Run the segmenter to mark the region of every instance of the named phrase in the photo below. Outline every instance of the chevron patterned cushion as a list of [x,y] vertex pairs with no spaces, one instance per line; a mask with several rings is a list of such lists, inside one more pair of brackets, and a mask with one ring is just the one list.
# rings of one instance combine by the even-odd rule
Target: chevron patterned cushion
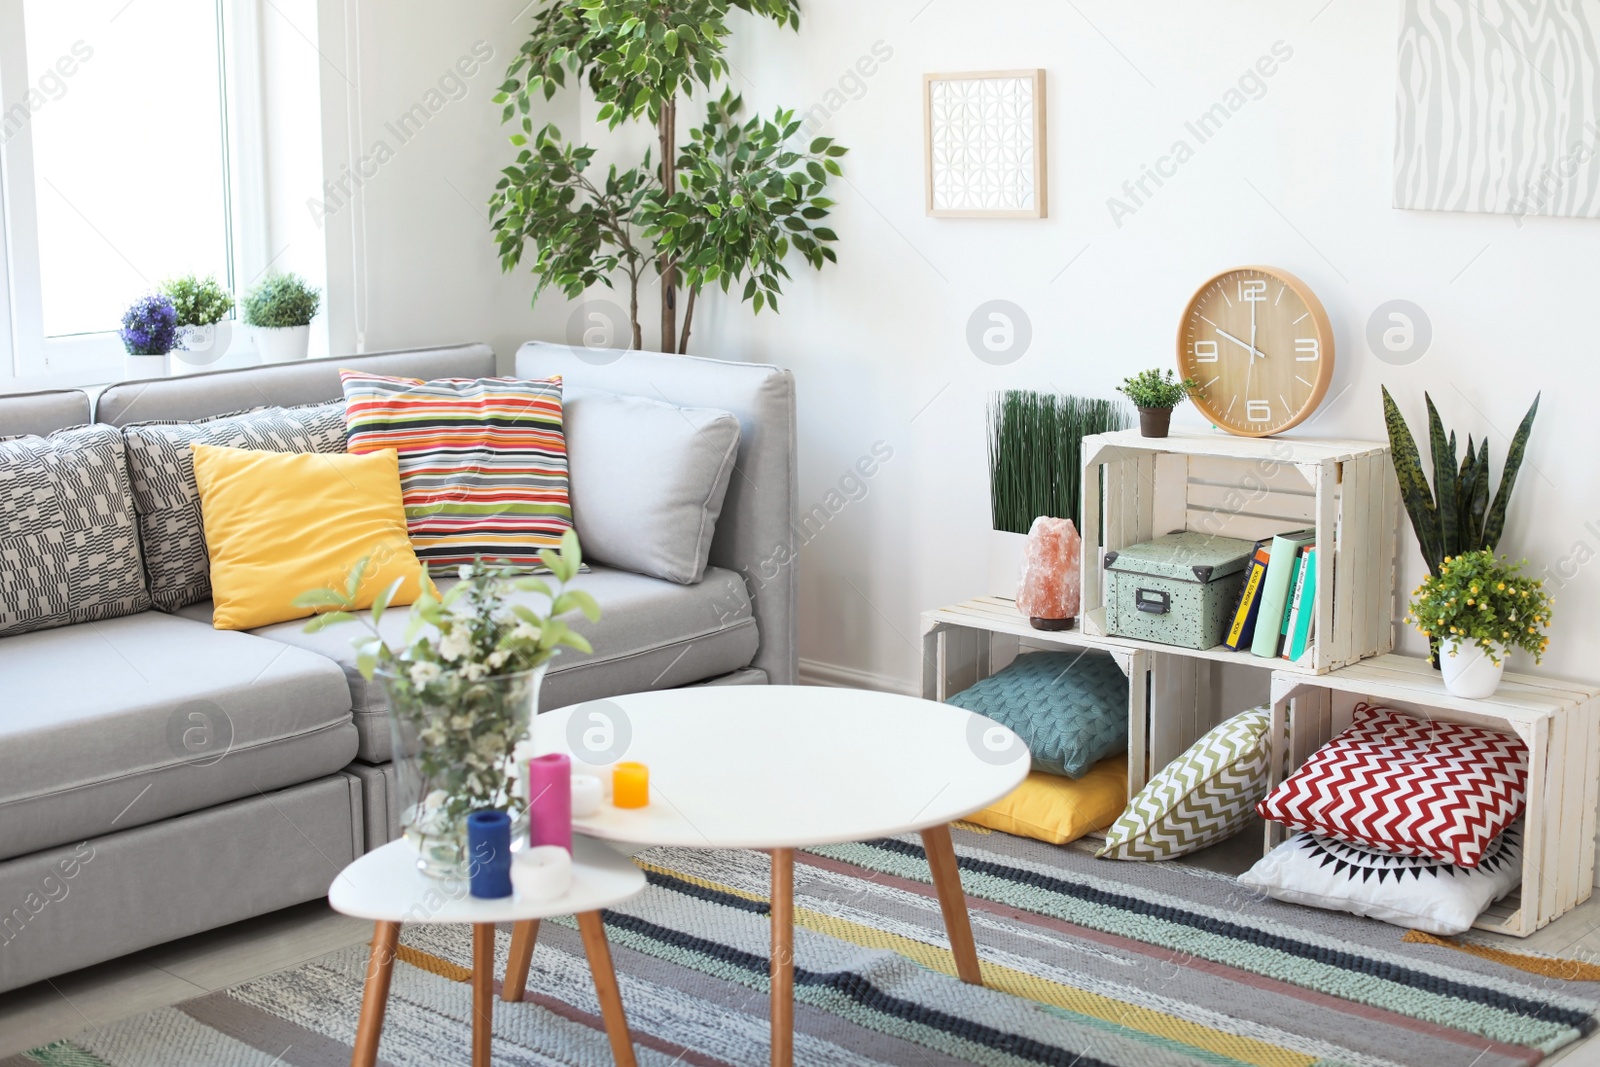
[[1514,736],[1470,725],[1420,719],[1386,708],[1358,704],[1350,728],[1331,740],[1259,804],[1262,817],[1301,830],[1400,855],[1426,856],[1465,867],[1476,866],[1492,842],[1524,811],[1528,755],[1524,743]]
[[1438,935],[1452,935],[1468,930],[1489,904],[1504,897],[1522,882],[1520,827],[1515,825],[1494,840],[1475,869],[1454,866],[1429,857],[1395,855],[1325,837],[1299,833],[1275,849],[1239,878],[1239,882],[1278,900],[1361,915]]
[[1098,760],[1127,750],[1128,681],[1111,657],[1095,653],[1036,652],[1018,656],[1008,667],[949,698],[947,702],[992,719],[1013,730],[1028,746],[1034,770],[1080,779]]
[[1250,821],[1254,806],[1267,790],[1270,710],[1262,706],[1236,715],[1209,731],[1177,759],[1160,771],[1131,801],[1107,833],[1106,843],[1096,855],[1105,858],[1140,860],[1163,860],[1181,856],[1233,836]]

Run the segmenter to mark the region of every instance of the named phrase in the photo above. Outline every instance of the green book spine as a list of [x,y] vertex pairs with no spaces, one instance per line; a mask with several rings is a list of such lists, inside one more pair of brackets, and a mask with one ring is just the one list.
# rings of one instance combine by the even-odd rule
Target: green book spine
[[1313,545],[1306,549],[1301,592],[1298,594],[1299,608],[1293,631],[1289,636],[1287,658],[1291,660],[1299,660],[1305,653],[1310,644],[1315,614],[1315,599],[1317,588],[1317,546]]
[[1290,629],[1290,625],[1294,608],[1297,603],[1296,595],[1300,586],[1305,556],[1303,548],[1297,553],[1287,586],[1285,609],[1280,623],[1280,635],[1286,642]]
[[1300,547],[1315,540],[1316,534],[1314,528],[1275,536],[1270,552],[1270,558],[1264,579],[1259,614],[1251,649],[1253,654],[1266,658],[1278,658],[1282,643],[1282,624],[1290,591],[1289,584]]

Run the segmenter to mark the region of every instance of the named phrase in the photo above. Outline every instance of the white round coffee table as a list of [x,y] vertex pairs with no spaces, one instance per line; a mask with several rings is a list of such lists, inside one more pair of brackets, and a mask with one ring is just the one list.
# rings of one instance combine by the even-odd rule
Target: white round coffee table
[[[820,687],[734,686],[669,690],[616,697],[546,712],[535,719],[534,740],[538,752],[564,752],[583,764],[641,761],[649,767],[650,805],[629,811],[605,803],[595,815],[574,820],[575,828],[593,837],[638,845],[765,849],[772,854],[771,925],[772,1064],[789,1067],[793,1057],[793,849],[920,831],[960,978],[981,985],[980,971],[948,825],[1006,796],[1023,781],[1031,764],[1018,736],[988,719],[949,705],[892,694]],[[532,932],[519,925],[513,933],[513,955]]]
[[573,837],[573,885],[562,897],[538,903],[516,897],[481,900],[470,895],[467,881],[432,879],[416,869],[416,851],[403,840],[391,842],[355,860],[338,875],[329,889],[329,904],[341,913],[376,922],[352,1060],[353,1067],[370,1067],[375,1064],[402,922],[470,923],[473,927],[473,1067],[491,1067],[495,923],[515,922],[521,945],[514,942],[502,988],[502,999],[513,1001],[522,999],[539,919],[572,913],[577,919],[615,1062],[624,1067],[635,1067],[631,1040],[599,910],[621,902],[644,890],[644,874],[625,856],[601,842]]

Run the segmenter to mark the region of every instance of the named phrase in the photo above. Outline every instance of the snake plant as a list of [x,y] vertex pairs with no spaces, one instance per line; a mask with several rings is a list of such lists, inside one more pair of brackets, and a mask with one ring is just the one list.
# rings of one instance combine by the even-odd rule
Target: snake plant
[[1383,401],[1392,457],[1404,503],[1431,575],[1439,576],[1445,558],[1480,550],[1494,551],[1503,532],[1509,501],[1540,400],[1537,395],[1512,439],[1498,488],[1492,495],[1488,443],[1486,439],[1476,445],[1468,435],[1465,456],[1457,464],[1457,438],[1453,431],[1447,435],[1431,397],[1424,393],[1429,417],[1429,440],[1434,483],[1431,487],[1422,466],[1418,447],[1405,420],[1385,387]]

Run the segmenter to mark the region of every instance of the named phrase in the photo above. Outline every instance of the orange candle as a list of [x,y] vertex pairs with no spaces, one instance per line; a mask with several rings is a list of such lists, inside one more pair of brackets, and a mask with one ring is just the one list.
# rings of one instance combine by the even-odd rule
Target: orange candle
[[639,762],[625,761],[613,765],[613,802],[616,807],[630,809],[646,807],[649,802],[649,773],[647,765]]

